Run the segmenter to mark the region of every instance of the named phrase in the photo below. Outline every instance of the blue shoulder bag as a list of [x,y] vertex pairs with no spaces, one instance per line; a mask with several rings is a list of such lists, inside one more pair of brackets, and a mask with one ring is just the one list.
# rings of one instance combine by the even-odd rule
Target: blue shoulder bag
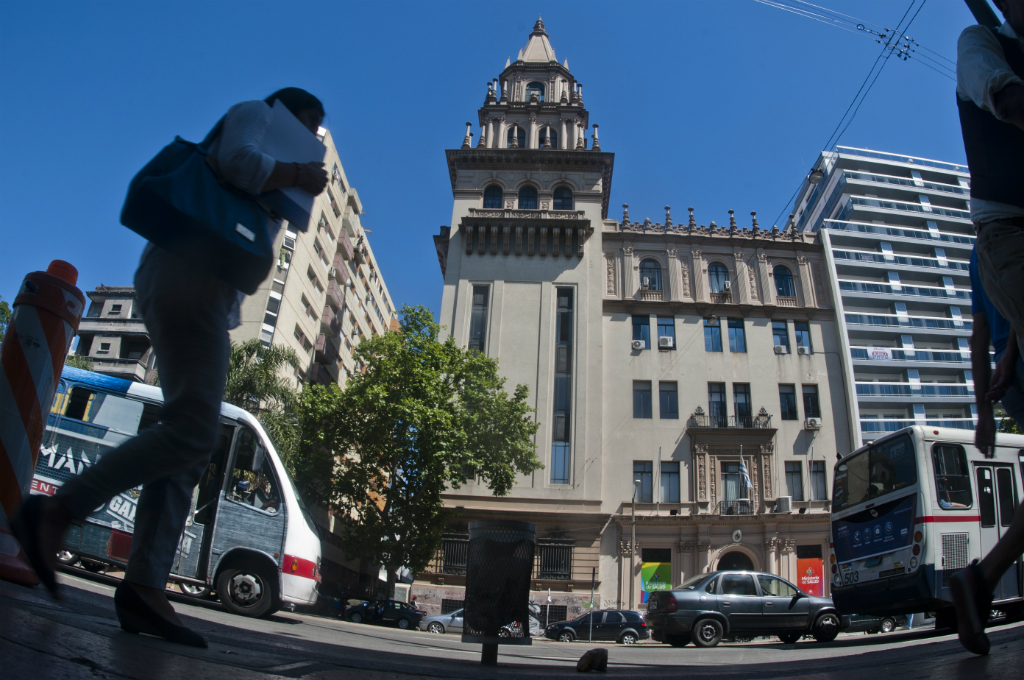
[[209,146],[223,127],[223,118],[200,144],[192,143],[178,137],[155,156],[131,181],[121,215],[121,223],[157,246],[174,254],[189,264],[210,274],[247,294],[253,294],[268,275],[275,260],[273,245],[266,224],[268,214],[273,215],[253,197],[220,179],[206,161]]

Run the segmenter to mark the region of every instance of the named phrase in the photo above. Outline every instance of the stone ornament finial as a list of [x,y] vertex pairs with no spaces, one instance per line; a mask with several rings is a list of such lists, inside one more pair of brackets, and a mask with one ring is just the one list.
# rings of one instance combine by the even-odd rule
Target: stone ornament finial
[[622,226],[624,229],[629,227],[630,223],[628,212],[628,204],[622,204],[623,209]]
[[692,230],[697,226],[694,215],[694,207],[688,207],[689,215],[688,225],[688,229]]
[[477,148],[486,148],[486,126],[481,125],[481,133],[478,141]]
[[600,151],[600,146],[598,136],[598,124],[593,124],[594,133],[593,134],[593,138],[592,151]]
[[665,206],[666,216],[665,228],[667,232],[667,230],[672,227],[671,214],[670,210],[672,209],[667,205]]
[[467,129],[465,137],[461,148],[466,149],[471,148],[471,139],[473,135],[471,130],[472,126],[472,122],[466,122]]
[[540,15],[533,28],[532,34],[540,34],[547,35],[544,24]]
[[759,227],[758,222],[756,216],[756,211],[751,211],[752,223],[752,227],[755,234],[759,233]]
[[737,231],[737,224],[735,220],[734,211],[730,209],[728,212],[729,213],[730,231],[734,233]]
[[512,141],[508,148],[519,149],[518,140],[518,124],[513,124],[512,131]]

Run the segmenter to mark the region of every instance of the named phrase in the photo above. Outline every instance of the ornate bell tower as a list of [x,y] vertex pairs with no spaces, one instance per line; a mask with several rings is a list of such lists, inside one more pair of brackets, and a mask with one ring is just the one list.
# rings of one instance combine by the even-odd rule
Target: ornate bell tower
[[[536,438],[537,455],[546,468],[520,480],[510,496],[557,503],[597,501],[601,498],[601,465],[592,459],[601,456],[601,325],[603,286],[602,223],[607,215],[614,155],[600,151],[596,124],[588,144],[589,112],[584,108],[582,86],[569,70],[568,59],[559,64],[542,21],[538,19],[524,48],[487,87],[485,100],[478,112],[479,136],[475,145],[469,122],[461,148],[446,151],[454,202],[452,221],[434,240],[445,281],[440,322],[459,343],[496,358],[511,390],[517,384],[526,384],[541,427]],[[484,486],[470,483],[449,495],[474,499],[473,507],[494,503]]]

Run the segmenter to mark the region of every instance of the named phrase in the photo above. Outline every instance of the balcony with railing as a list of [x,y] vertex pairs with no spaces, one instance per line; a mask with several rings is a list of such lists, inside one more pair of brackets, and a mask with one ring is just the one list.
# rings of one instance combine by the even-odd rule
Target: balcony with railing
[[888,257],[881,253],[850,250],[833,249],[833,255],[839,265],[850,262],[886,265],[892,267],[897,265],[964,272],[969,272],[969,262],[956,260],[941,260],[935,258],[895,255]]
[[866,198],[851,196],[848,202],[839,213],[837,219],[844,220],[859,208],[891,210],[891,211],[916,213],[926,216],[936,215],[956,219],[971,220],[969,211],[941,207],[939,206],[871,198]]
[[776,297],[777,306],[782,307],[798,307],[797,298],[792,296],[782,296],[780,295]]
[[859,325],[897,329],[901,328],[912,329],[930,329],[939,330],[972,331],[974,323],[970,320],[961,320],[949,318],[855,313],[845,313],[845,317],[847,325]]
[[970,171],[967,166],[948,162],[890,153],[840,145],[835,148],[839,154],[868,158],[938,169],[966,174]]
[[[860,423],[862,433],[866,435],[871,434],[875,439],[887,433],[894,432],[909,426],[920,425],[931,427],[942,427],[967,430],[974,430],[976,426],[976,420],[972,418],[957,418],[927,417],[922,419],[904,418],[897,419],[893,418],[861,418]],[[997,417],[997,423],[1002,419]]]
[[334,257],[331,274],[333,279],[339,283],[342,287],[346,287],[350,281],[350,276],[349,269],[341,254],[342,253],[336,253]]
[[842,170],[845,178],[867,182],[904,187],[914,190],[924,189],[957,195],[964,197],[968,197],[971,189],[958,185],[944,184],[916,179],[871,173],[867,173],[849,170]]
[[922,286],[901,284],[890,284],[845,280],[839,279],[839,287],[842,292],[881,294],[899,296],[949,299],[971,301],[971,291],[954,288]]
[[[851,359],[856,360],[884,363],[889,361],[896,362],[921,362],[970,364],[971,360],[969,351],[912,350],[895,348],[851,347]],[[879,349],[884,350],[880,354]]]
[[717,504],[716,514],[723,516],[740,515],[751,515],[756,514],[756,509],[752,500],[748,499],[738,499],[730,501],[722,501]]
[[824,227],[831,231],[854,233],[874,234],[892,237],[931,241],[937,241],[968,245],[973,245],[976,240],[975,236],[944,231],[932,231],[925,229],[916,229],[909,227],[899,227],[853,221],[849,221],[844,218],[824,220]]
[[332,340],[322,334],[317,337],[315,348],[315,359],[317,363],[324,365],[329,368],[333,366],[336,368],[338,356],[338,351]]
[[325,306],[321,316],[321,322],[320,329],[322,334],[332,338],[337,337],[342,330],[342,325],[338,318],[337,314],[329,306]]
[[702,408],[698,406],[688,420],[688,428],[733,428],[756,429],[770,429],[772,416],[767,413],[766,409],[762,408],[756,416],[746,415],[733,415],[729,416],[706,414]]
[[975,394],[973,384],[927,383],[893,382],[856,382],[856,392],[859,397],[869,397],[920,398],[959,398],[958,401],[963,401],[965,397],[973,400]]
[[351,260],[354,256],[354,250],[353,245],[346,230],[340,232],[337,242],[337,253],[341,255],[344,260]]
[[336,311],[341,309],[344,303],[344,294],[338,285],[336,281],[332,279],[329,281],[326,292],[327,294],[327,302],[330,307]]

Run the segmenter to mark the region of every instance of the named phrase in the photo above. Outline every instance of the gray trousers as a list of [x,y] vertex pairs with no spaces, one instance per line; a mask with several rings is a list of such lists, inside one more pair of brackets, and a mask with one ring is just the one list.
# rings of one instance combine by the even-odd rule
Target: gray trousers
[[99,462],[62,486],[57,495],[76,519],[81,519],[119,493],[143,484],[137,508],[132,546],[125,579],[133,584],[164,589],[191,504],[193,491],[205,469],[217,443],[220,409],[229,363],[228,315],[237,292],[226,283],[188,267],[183,261],[160,249],[148,247],[135,276],[136,294],[156,357],[164,401],[159,422],[103,456]]

